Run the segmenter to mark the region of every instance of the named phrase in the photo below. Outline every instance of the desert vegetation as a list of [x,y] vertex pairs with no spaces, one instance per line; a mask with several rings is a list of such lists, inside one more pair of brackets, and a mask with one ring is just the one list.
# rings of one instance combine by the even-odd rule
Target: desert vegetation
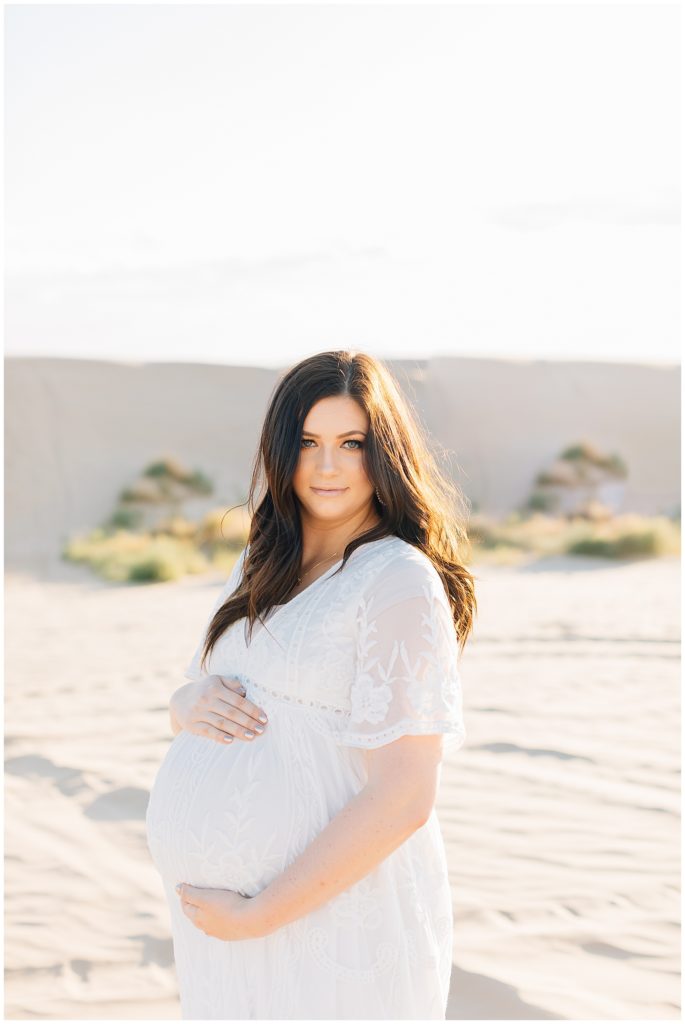
[[114,582],[144,582],[173,580],[189,574],[205,573],[214,567],[228,573],[246,540],[249,524],[244,509],[209,508],[196,519],[186,514],[187,505],[207,502],[214,490],[211,480],[200,471],[187,469],[176,459],[166,457],[148,465],[134,482],[120,493],[116,507],[105,522],[87,533],[71,538],[61,554],[65,560],[87,564],[99,575]]
[[534,482],[534,488],[523,511],[538,511],[601,519],[601,507],[605,507],[609,515],[620,506],[623,495],[623,483],[628,476],[628,466],[619,454],[603,452],[590,441],[584,440],[572,444],[564,449],[551,464],[539,473]]
[[504,564],[515,564],[535,558],[564,554],[612,559],[650,558],[678,554],[680,550],[680,507],[655,516],[621,512],[625,481],[630,473],[625,460],[616,452],[606,453],[587,439],[568,444],[535,478],[530,495],[521,507],[500,520],[476,512],[471,516],[469,531],[474,553],[474,561]]
[[[656,517],[616,513],[601,499],[603,482],[623,479],[628,471],[617,455],[606,456],[586,444],[566,448],[553,467],[537,476],[531,496],[517,511],[498,519],[473,509],[469,522],[470,551],[466,557],[467,562],[513,565],[539,558],[564,554],[619,560],[677,555],[680,551],[680,508]],[[187,506],[202,498],[207,501],[213,493],[213,484],[200,470],[188,470],[175,459],[165,458],[151,464],[119,496],[116,507],[106,522],[86,534],[73,537],[62,550],[64,559],[89,565],[97,574],[110,581],[135,583],[171,580],[216,569],[228,574],[248,538],[249,521],[245,505],[210,508],[195,519],[187,513]],[[566,511],[559,511],[559,488],[573,497]]]
[[500,521],[477,513],[470,518],[469,534],[473,548],[473,562],[516,565],[533,559],[559,555],[582,555],[614,560],[648,558],[680,554],[680,522],[679,513],[673,515],[647,516],[628,514],[598,518],[580,515],[562,516],[536,512],[515,512]]

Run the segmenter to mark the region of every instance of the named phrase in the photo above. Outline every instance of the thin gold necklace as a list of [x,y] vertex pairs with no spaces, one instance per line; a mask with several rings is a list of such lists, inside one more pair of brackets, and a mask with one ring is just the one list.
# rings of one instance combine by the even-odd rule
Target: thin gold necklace
[[301,576],[296,579],[298,583],[310,572],[319,565],[329,560],[339,554],[339,552],[336,552],[312,566]]
[[[319,565],[323,563],[340,554],[340,552],[335,552],[331,555],[312,566],[307,570],[302,575],[297,578],[297,583],[301,582],[302,579],[310,572]],[[347,541],[346,547],[353,540],[357,538],[353,537]]]

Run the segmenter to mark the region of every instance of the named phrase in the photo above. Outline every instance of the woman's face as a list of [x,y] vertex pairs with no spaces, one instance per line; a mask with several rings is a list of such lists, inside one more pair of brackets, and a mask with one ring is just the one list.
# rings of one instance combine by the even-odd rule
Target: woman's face
[[[321,520],[331,523],[346,521],[352,516],[367,513],[372,507],[375,488],[363,468],[363,453],[368,427],[368,417],[365,410],[353,399],[347,396],[330,396],[319,401],[310,410],[305,420],[300,446],[299,460],[293,479],[293,488],[309,520]],[[331,493],[321,493],[319,489],[325,489]]]

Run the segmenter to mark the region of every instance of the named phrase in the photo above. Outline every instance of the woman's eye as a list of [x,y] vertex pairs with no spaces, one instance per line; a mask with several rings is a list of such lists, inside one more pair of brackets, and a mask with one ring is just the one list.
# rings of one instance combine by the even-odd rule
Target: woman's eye
[[[356,449],[347,449],[350,450],[357,450],[363,448],[363,442],[353,439],[349,439],[343,443],[346,444],[353,444],[359,447]],[[313,439],[307,438],[303,438],[301,441],[301,446],[305,445],[306,447],[309,440],[314,443]]]

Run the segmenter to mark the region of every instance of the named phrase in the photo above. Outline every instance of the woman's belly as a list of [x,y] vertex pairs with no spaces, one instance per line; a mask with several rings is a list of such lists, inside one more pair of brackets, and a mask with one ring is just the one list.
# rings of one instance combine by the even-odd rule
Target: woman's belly
[[364,784],[357,751],[341,747],[308,726],[306,710],[274,699],[265,708],[270,719],[264,734],[250,741],[235,740],[227,745],[184,731],[175,737],[159,769],[151,791],[146,816],[147,840],[151,856],[162,877],[174,884],[181,881],[200,886],[228,888],[252,897],[286,868]]

